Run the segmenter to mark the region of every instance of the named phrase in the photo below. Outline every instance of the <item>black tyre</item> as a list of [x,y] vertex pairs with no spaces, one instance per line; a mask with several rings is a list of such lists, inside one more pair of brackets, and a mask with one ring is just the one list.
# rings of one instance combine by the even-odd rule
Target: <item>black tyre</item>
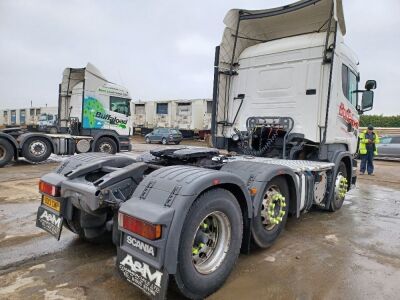
[[163,145],[166,145],[168,143],[166,138],[162,138],[161,142],[162,142]]
[[274,177],[267,185],[264,191],[263,196],[258,207],[258,212],[256,217],[254,217],[252,228],[252,234],[253,240],[258,247],[265,248],[270,247],[278,237],[284,228],[287,220],[289,208],[289,198],[290,196],[287,182],[284,177]]
[[11,143],[4,139],[0,139],[0,167],[4,167],[6,165],[13,159],[14,155],[14,149]]
[[22,149],[22,153],[23,157],[32,162],[40,162],[44,161],[51,155],[52,151],[52,147],[50,143],[46,138],[42,137],[34,137],[27,139],[23,144]]
[[67,220],[64,224],[70,231],[78,235],[82,239],[88,242],[97,244],[100,243],[106,243],[112,241],[112,233],[106,230],[106,224],[107,220],[106,216],[97,218],[93,215],[90,215],[80,210],[75,208],[73,212],[72,220]]
[[237,201],[233,194],[226,190],[222,189],[213,189],[203,194],[195,201],[186,217],[180,239],[178,258],[178,267],[177,272],[174,276],[176,286],[182,294],[186,297],[194,299],[202,299],[211,294],[221,287],[229,275],[233,268],[239,254],[242,240],[243,230],[243,222],[241,210]]
[[73,211],[73,215],[71,220],[65,220],[64,225],[65,227],[75,234],[77,234],[80,238],[84,238],[84,232],[80,224],[80,212],[78,209],[74,209]]
[[179,145],[180,143],[180,141],[178,142],[179,141],[175,142],[175,145]]
[[95,150],[96,152],[100,152],[104,153],[113,154],[117,153],[117,145],[115,141],[111,138],[107,137],[101,137],[103,138],[99,138],[97,142],[96,141]]
[[345,195],[348,189],[347,170],[345,163],[341,161],[335,176],[333,180],[334,187],[333,194],[330,196],[332,197],[330,203],[328,210],[332,212],[339,210],[342,206],[345,198]]
[[146,136],[145,141],[147,144],[151,144],[151,141],[149,137],[147,137]]

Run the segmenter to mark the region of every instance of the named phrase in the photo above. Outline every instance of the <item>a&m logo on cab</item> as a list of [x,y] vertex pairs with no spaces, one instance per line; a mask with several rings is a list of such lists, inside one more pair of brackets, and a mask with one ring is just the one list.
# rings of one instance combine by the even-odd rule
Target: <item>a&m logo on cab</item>
[[359,127],[359,121],[356,117],[352,112],[350,108],[348,108],[346,109],[345,105],[342,103],[341,102],[339,109],[339,116],[341,116],[345,122],[349,124],[354,128],[358,129]]

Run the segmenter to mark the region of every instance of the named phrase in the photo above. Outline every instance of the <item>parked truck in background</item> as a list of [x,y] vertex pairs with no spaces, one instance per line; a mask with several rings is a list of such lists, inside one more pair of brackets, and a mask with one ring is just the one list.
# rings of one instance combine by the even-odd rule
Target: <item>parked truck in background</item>
[[[121,151],[127,151],[131,148],[129,137],[133,133],[130,112],[130,103],[131,99],[127,89],[111,82],[107,81],[97,68],[88,62],[86,68],[66,68],[63,73],[63,77],[59,89],[58,115],[41,115],[42,129],[52,134],[30,132],[20,128],[9,128],[0,132],[0,168],[12,160],[21,157],[33,162],[40,162],[46,160],[51,153],[65,155],[92,151],[110,153],[115,153]],[[57,126],[46,127],[51,123],[57,118]]]
[[38,131],[43,132],[48,132],[54,134],[58,132],[58,115],[56,114],[44,113],[40,114],[37,124],[38,130]]
[[[218,290],[229,276],[240,252],[249,253],[251,244],[267,249],[280,236],[289,215],[297,217],[314,207],[334,212],[341,208],[347,193],[356,182],[356,163],[353,157],[356,151],[359,121],[359,115],[372,108],[375,81],[367,80],[364,90],[359,89],[358,59],[343,42],[346,31],[341,0],[304,0],[283,7],[253,11],[236,9],[229,11],[224,20],[226,26],[221,45],[216,49],[212,125],[214,146],[236,153],[224,154],[213,148],[156,149],[136,160],[118,155],[90,154],[78,155],[66,161],[57,169],[41,178],[40,189],[43,196],[37,215],[37,225],[59,238],[63,225],[87,240],[93,240],[110,233],[117,248],[117,267],[122,277],[152,298],[165,299],[170,279],[184,296],[193,299],[201,299]],[[360,102],[357,94],[362,94]]]

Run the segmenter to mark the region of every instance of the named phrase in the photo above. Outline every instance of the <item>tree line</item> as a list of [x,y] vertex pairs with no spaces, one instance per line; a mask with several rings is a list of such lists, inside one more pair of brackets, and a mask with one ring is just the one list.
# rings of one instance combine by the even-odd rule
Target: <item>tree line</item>
[[394,116],[373,115],[361,115],[360,121],[360,125],[361,127],[365,127],[369,125],[370,124],[374,126],[375,127],[400,127],[400,115]]

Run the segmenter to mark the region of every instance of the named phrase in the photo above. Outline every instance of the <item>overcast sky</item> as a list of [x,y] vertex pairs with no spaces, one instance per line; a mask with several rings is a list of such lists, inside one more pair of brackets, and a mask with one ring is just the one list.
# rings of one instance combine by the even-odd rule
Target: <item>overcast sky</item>
[[[197,1],[160,0],[134,1],[124,0],[104,1],[0,0],[0,109],[9,108],[28,107],[31,100],[35,106],[57,106],[58,87],[64,67],[84,67],[87,62],[92,62],[111,81],[122,85],[128,88],[134,100],[193,98],[211,98],[212,90],[214,49],[220,42],[224,26],[222,21],[225,14],[230,8],[260,9],[274,7],[294,2],[293,0],[243,1],[238,0],[226,1],[207,0]],[[375,96],[375,107],[372,113],[391,115],[400,114],[400,33],[400,0],[343,0],[347,29],[346,43],[359,55],[362,86],[366,79],[377,79],[378,85]]]

